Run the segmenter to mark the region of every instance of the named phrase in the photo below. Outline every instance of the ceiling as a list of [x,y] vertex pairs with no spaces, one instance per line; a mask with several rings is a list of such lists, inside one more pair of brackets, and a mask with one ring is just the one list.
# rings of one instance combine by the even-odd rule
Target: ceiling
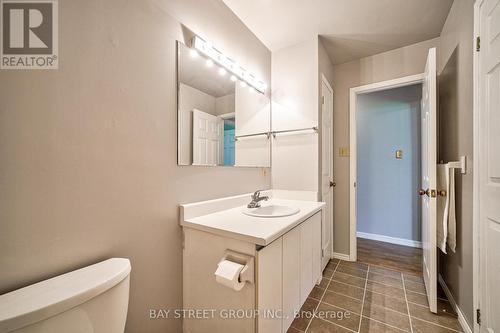
[[372,55],[433,38],[438,37],[454,0],[251,0],[222,0],[240,19],[272,52],[307,40],[319,34],[332,63],[338,64]]

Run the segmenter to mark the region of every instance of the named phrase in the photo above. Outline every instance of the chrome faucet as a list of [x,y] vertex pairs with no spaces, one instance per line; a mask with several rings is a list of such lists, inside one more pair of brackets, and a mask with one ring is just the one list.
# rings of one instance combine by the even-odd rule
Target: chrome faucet
[[267,196],[260,196],[260,194],[261,190],[256,190],[252,196],[251,195],[252,200],[247,206],[247,208],[256,208],[260,207],[260,201],[264,201],[263,200],[267,201],[270,198]]

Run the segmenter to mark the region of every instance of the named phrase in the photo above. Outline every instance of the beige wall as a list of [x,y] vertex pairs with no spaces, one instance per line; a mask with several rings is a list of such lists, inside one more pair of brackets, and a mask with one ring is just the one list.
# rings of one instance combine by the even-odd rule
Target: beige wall
[[[442,31],[440,39],[440,49],[438,53],[438,70],[440,74],[446,66],[446,72],[441,75],[443,80],[452,81],[445,84],[440,83],[440,108],[439,155],[438,159],[446,162],[458,160],[460,156],[466,155],[468,168],[466,175],[456,175],[456,182],[457,250],[455,254],[450,251],[446,256],[439,251],[440,272],[471,327],[473,320],[473,256],[472,237],[473,231],[472,216],[472,204],[473,178],[472,174],[473,156],[473,116],[472,112],[473,104],[473,10],[474,0],[461,0],[454,2]],[[450,66],[456,68],[449,71]]]
[[[321,74],[324,74],[329,83],[331,84],[333,80],[333,65],[329,56],[323,44],[324,44],[323,38],[320,36],[318,39],[318,58],[319,80],[318,87],[321,87]],[[321,110],[321,103],[318,102],[319,109]],[[321,92],[319,88],[319,96],[321,96]]]
[[0,71],[0,294],[61,273],[114,256],[130,258],[132,263],[131,287],[127,332],[181,332],[180,320],[148,320],[149,308],[180,309],[182,302],[181,229],[178,224],[178,204],[246,192],[271,186],[268,169],[182,167],[176,166],[176,106],[175,39],[182,39],[186,30],[179,22],[210,39],[218,48],[270,83],[271,54],[220,0],[118,1],[118,0],[59,1],[59,31],[60,69],[51,71]]
[[349,88],[420,73],[424,70],[428,49],[437,46],[440,38],[436,38],[394,50],[346,63],[334,66],[332,87],[334,91],[334,177],[337,184],[334,191],[334,251],[343,254],[349,254],[349,157],[339,157],[339,147],[349,147]]

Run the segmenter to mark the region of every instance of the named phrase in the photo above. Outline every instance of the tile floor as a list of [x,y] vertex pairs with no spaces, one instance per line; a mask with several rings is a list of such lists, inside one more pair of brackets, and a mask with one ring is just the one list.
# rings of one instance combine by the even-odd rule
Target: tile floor
[[[349,262],[332,259],[324,270],[321,284],[314,288],[301,310],[304,315],[295,319],[288,332],[292,333],[305,332],[309,333],[346,332],[375,332],[445,333],[462,332],[460,325],[448,301],[441,296],[438,302],[439,314],[434,314],[429,311],[423,283],[422,275],[399,271],[376,265],[359,262]],[[317,314],[310,319],[312,313]]]

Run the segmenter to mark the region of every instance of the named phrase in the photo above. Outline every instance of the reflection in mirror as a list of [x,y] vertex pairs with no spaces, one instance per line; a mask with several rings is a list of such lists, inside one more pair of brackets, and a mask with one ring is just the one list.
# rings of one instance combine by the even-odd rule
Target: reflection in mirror
[[270,129],[270,102],[268,97],[252,88],[242,84],[233,76],[194,50],[178,42],[178,165],[236,166],[247,166],[270,167],[270,142],[268,133]]

